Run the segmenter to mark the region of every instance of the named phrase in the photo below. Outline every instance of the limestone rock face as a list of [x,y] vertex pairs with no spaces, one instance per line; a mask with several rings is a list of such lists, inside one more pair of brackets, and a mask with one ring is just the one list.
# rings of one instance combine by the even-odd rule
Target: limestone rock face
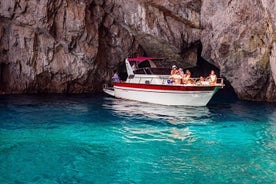
[[167,65],[176,64],[183,67],[197,66],[198,55],[221,70],[220,74],[228,80],[237,94],[241,99],[271,101],[276,101],[276,13],[276,2],[272,0],[258,0],[248,1],[230,0],[226,1],[214,0],[68,0],[43,0],[37,1],[12,0],[0,2],[0,93],[79,93],[100,91],[103,83],[110,80],[113,70],[122,65],[126,57],[145,55],[167,58]]
[[[92,14],[92,10],[87,12],[87,5],[83,2],[56,0],[58,1],[5,1],[0,5],[1,24],[2,37],[1,42],[2,51],[1,58],[1,86],[3,91],[7,93],[21,93],[27,92],[31,93],[42,92],[51,92],[55,93],[72,92],[81,92],[93,89],[95,87],[86,83],[87,77],[95,66],[93,64],[98,51],[98,33],[94,30],[98,28],[97,17]],[[94,20],[94,24],[90,24]]]
[[220,69],[220,73],[230,82],[238,96],[242,99],[275,101],[276,97],[275,78],[275,52],[276,30],[276,2],[272,0],[262,0],[246,1],[232,0],[228,1],[210,0],[203,0],[201,11],[201,24],[203,28],[201,39],[203,47],[202,56]]
[[199,0],[192,1],[162,0],[141,1],[133,0],[119,0],[115,2],[119,7],[115,17],[120,17],[121,23],[130,33],[141,46],[147,55],[160,56],[165,57],[172,61],[174,61],[180,65],[192,66],[196,65],[197,56],[193,49],[195,41],[199,41],[201,31],[200,26],[200,7],[201,1]]

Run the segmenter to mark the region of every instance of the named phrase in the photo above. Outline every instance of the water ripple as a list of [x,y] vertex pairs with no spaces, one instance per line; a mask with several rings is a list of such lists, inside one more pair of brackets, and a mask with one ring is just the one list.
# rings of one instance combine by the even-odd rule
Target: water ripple
[[6,98],[0,98],[0,183],[207,183],[275,183],[276,160],[275,156],[276,144],[276,105],[238,101],[228,104],[220,104],[204,107],[195,107],[165,106],[149,104],[96,96],[66,97],[11,96]]

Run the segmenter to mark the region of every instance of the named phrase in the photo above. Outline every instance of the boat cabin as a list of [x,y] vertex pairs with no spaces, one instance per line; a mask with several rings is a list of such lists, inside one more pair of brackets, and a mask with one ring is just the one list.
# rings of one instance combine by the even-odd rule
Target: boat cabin
[[[167,67],[161,67],[163,66],[165,62],[166,64],[165,59],[160,58],[146,57],[139,57],[135,58],[127,58],[125,61],[128,76],[126,82],[128,83],[149,84],[166,85],[171,84],[170,77],[171,68]],[[201,78],[190,78],[193,83],[187,84],[177,84],[180,85],[211,85],[209,82],[205,81],[201,81]],[[217,83],[214,85],[224,85],[223,83],[223,79],[221,78],[217,78]]]
[[128,58],[125,60],[128,77],[126,82],[133,83],[155,84],[163,84],[167,83],[167,79],[168,79],[170,75],[170,68],[162,67],[157,63],[163,61],[164,63],[164,59],[160,58],[146,57],[139,57],[137,58]]
[[134,74],[142,74],[151,75],[153,74],[166,75],[170,73],[170,68],[162,67],[161,64],[165,60],[162,58],[144,57],[140,57],[136,58],[128,58],[128,60],[130,64]]

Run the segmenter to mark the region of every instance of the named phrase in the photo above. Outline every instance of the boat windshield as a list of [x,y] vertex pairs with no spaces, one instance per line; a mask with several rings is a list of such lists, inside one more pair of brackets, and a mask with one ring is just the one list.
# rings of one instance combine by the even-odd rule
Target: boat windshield
[[149,74],[162,75],[170,75],[170,68],[154,68],[146,67],[144,68],[140,68],[134,71],[134,74],[144,74],[151,75]]
[[165,59],[161,58],[143,57],[139,57],[137,58],[128,58],[128,59],[133,70],[134,74],[145,74],[149,75],[153,74],[158,75],[169,75],[170,73],[170,68],[161,67],[163,66],[159,64]]

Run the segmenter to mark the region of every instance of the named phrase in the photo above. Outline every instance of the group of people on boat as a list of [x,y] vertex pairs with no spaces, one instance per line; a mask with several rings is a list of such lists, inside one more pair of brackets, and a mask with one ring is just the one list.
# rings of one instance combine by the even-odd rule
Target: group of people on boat
[[[177,66],[173,64],[168,82],[169,84],[173,84],[180,85],[178,84],[193,85],[215,85],[217,82],[217,77],[213,69],[210,73],[205,79],[203,76],[200,76],[200,78],[192,78],[191,76],[191,72],[187,69],[184,74],[184,72],[182,68],[177,68]],[[120,78],[117,70],[114,70],[114,74],[112,78],[113,80],[113,82],[122,82]]]
[[208,77],[205,78],[201,76],[200,78],[196,80],[196,79],[191,77],[191,72],[188,70],[184,71],[186,72],[184,73],[182,68],[177,69],[177,66],[175,65],[173,65],[171,71],[170,79],[170,83],[175,84],[185,84],[190,85],[188,84],[203,85],[212,85],[216,84],[217,80],[217,77],[214,71],[215,70],[211,70],[211,72]]

